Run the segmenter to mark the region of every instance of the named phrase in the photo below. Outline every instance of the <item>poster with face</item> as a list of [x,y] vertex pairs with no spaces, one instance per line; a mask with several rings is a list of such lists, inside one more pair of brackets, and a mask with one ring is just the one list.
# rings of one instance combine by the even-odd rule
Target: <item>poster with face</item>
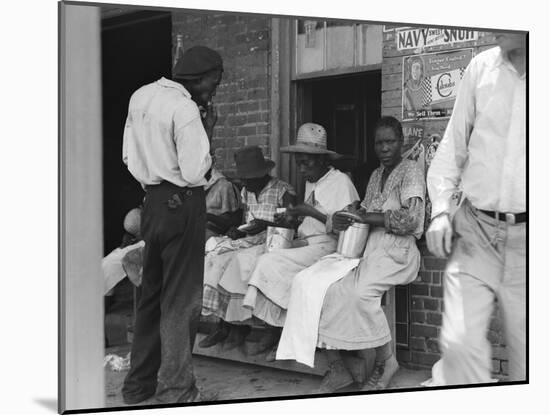
[[409,120],[428,119],[450,117],[458,89],[466,68],[473,56],[473,49],[464,49],[460,50],[440,52],[403,57],[402,120]]

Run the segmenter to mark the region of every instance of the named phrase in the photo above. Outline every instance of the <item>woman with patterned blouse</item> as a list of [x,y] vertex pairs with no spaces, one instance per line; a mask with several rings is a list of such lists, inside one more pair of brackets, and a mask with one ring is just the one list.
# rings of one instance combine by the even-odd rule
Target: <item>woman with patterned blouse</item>
[[[385,388],[399,367],[392,352],[390,328],[380,304],[383,294],[393,286],[411,283],[417,276],[420,265],[420,254],[415,241],[422,236],[424,220],[425,181],[423,173],[415,161],[402,159],[403,132],[400,122],[392,117],[383,117],[377,124],[375,132],[375,150],[381,164],[371,175],[364,200],[351,205],[346,209],[361,215],[365,223],[370,224],[370,231],[362,259],[334,278],[319,303],[318,326],[315,321],[310,324],[313,335],[308,337],[303,323],[305,310],[298,299],[306,299],[319,285],[331,262],[346,261],[346,259],[326,257],[304,271],[295,278],[285,324],[276,359],[294,359],[312,365],[315,346],[324,349],[329,363],[329,370],[323,379],[319,392],[323,393],[335,391],[351,384],[354,380],[342,360],[340,350],[355,350],[366,356],[366,350],[375,348],[376,354],[375,370],[366,385],[366,390]],[[333,217],[333,228],[343,232],[350,224],[350,220],[335,213]],[[299,345],[309,342],[304,358]]]

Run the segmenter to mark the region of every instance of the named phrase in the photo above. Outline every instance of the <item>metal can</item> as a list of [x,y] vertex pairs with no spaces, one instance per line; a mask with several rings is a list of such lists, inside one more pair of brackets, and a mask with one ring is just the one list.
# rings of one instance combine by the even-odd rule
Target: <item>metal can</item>
[[337,248],[337,252],[342,255],[349,258],[358,258],[362,257],[366,244],[369,231],[369,224],[354,222],[344,231],[340,232]]
[[292,241],[295,233],[294,229],[279,227],[275,227],[267,226],[266,247],[266,251],[269,252],[279,249],[286,249],[292,247]]

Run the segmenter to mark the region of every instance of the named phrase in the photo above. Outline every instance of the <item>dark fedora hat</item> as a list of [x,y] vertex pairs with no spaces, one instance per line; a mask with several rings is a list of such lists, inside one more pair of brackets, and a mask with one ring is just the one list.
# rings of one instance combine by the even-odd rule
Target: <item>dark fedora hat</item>
[[257,146],[247,146],[235,152],[234,157],[236,165],[236,174],[226,174],[231,177],[243,179],[260,178],[264,176],[275,167],[275,163],[271,160],[264,158],[261,148]]
[[194,79],[199,78],[206,73],[215,69],[223,69],[223,60],[218,52],[205,46],[193,46],[185,51],[181,57],[177,62],[173,70],[173,74],[174,78],[189,79]]

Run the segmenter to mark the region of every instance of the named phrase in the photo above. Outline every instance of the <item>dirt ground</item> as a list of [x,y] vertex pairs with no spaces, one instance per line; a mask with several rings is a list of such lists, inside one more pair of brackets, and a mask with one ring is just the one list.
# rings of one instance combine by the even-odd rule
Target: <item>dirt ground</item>
[[[203,350],[193,356],[194,369],[198,388],[208,394],[217,393],[217,400],[255,399],[271,397],[315,394],[323,377],[313,374],[301,373],[296,371],[243,362],[243,357],[240,353],[234,352],[227,354],[232,360],[209,357],[208,353]],[[106,319],[107,337],[114,334],[124,339],[127,337],[126,328],[132,324],[133,317],[132,302],[132,290],[131,283],[117,285],[113,304]],[[121,389],[127,370],[116,372],[106,365],[105,370],[106,400],[106,407],[122,407],[126,406],[122,400]],[[390,383],[389,388],[394,389],[419,387],[421,383],[430,377],[430,371],[412,370],[401,368]],[[122,345],[106,348],[105,355],[112,354],[125,358],[130,350],[130,344],[123,340]],[[343,390],[343,392],[358,391],[357,384]],[[144,405],[155,404],[154,399],[140,404]],[[251,333],[250,338],[254,337],[255,333]],[[318,369],[319,374],[325,370]],[[213,356],[219,355],[213,352]],[[212,348],[206,351],[211,352]]]
[[[315,394],[322,377],[249,364],[195,355],[194,360],[194,367],[198,388],[208,393],[218,393],[217,400],[249,399],[270,397]],[[106,366],[105,370],[106,388],[106,407],[119,407],[126,406],[123,402],[121,394],[122,384],[127,371],[115,372]],[[390,384],[391,389],[419,387],[421,382],[429,378],[430,374],[428,371],[420,371],[401,368]],[[125,357],[129,350],[128,346],[105,350],[107,354],[112,353]],[[343,391],[356,391],[356,386],[351,386]]]

